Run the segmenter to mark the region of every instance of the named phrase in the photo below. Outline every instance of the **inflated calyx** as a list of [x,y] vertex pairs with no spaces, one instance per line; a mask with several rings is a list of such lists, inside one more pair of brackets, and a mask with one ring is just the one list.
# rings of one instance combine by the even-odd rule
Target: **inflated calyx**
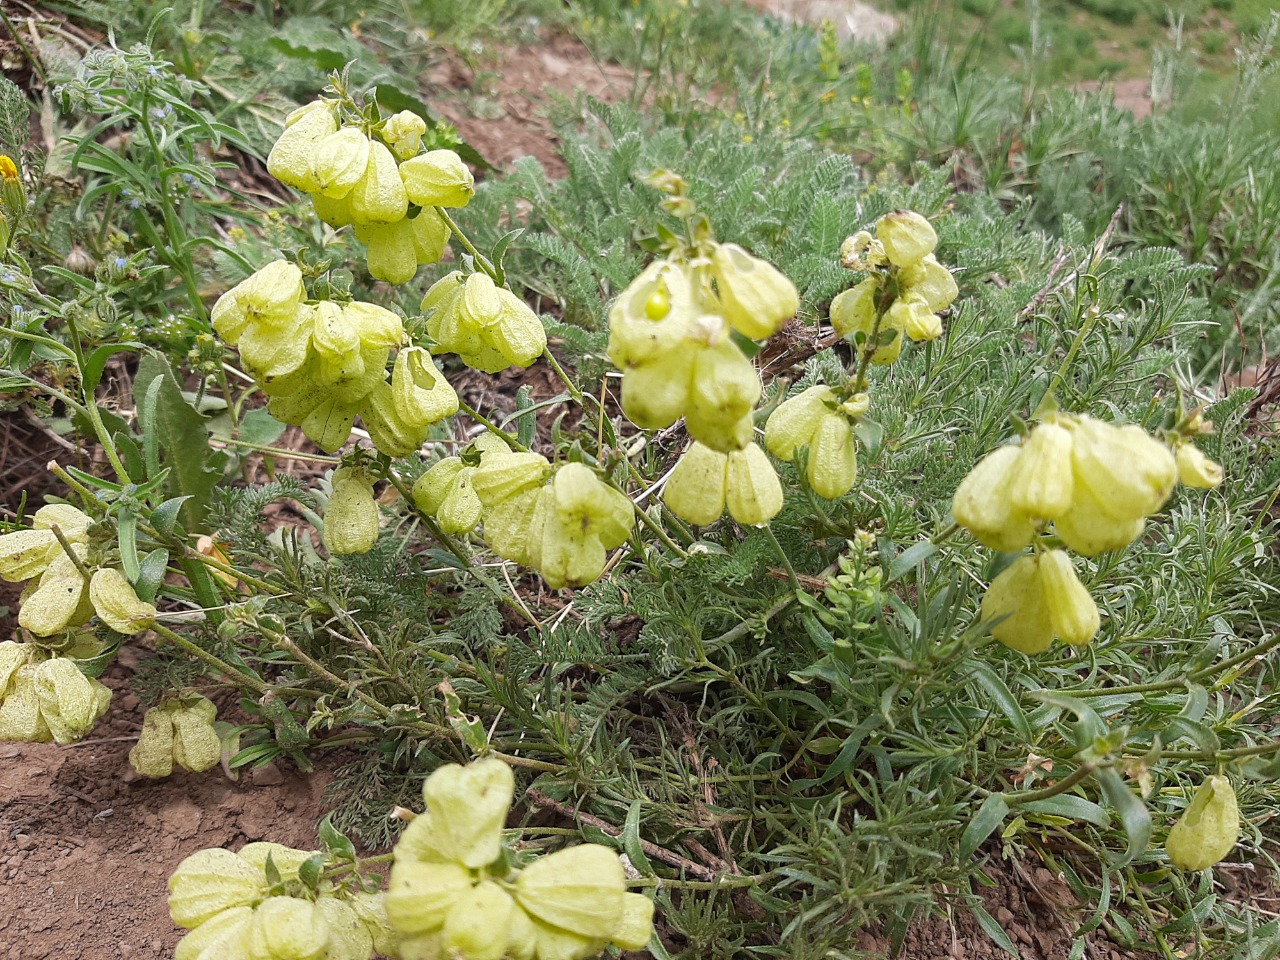
[[502,831],[514,793],[514,777],[501,761],[486,758],[464,767],[449,764],[429,776],[423,788],[427,811],[413,819],[397,844],[386,900],[386,916],[397,937],[398,956],[411,960],[446,957],[455,960],[501,960],[505,958],[579,960],[597,956],[610,944],[625,950],[642,950],[652,936],[653,903],[641,895],[628,893],[619,855],[601,845],[585,844],[544,855],[516,871],[503,855]]
[[1100,617],[1097,605],[1079,580],[1069,557],[1062,550],[1047,550],[1020,557],[993,580],[982,602],[982,619],[992,622],[991,634],[1004,645],[1027,654],[1039,653],[1049,648],[1055,636],[1074,646],[1084,646],[1094,638],[1100,626]]
[[851,489],[858,475],[853,427],[834,391],[830,387],[818,385],[809,388],[779,405],[770,416],[765,428],[765,442],[770,452],[780,459],[790,461],[795,459],[800,448],[807,448],[806,473],[809,484],[819,495],[829,499],[840,497]]
[[455,353],[469,366],[484,372],[494,373],[512,366],[528,367],[541,355],[546,346],[545,330],[540,320],[522,300],[510,291],[496,285],[487,274],[477,273],[466,276],[456,271],[441,279],[427,292],[422,304],[423,313],[428,313],[427,330],[437,345],[434,349],[437,353]]
[[719,519],[727,508],[734,521],[748,525],[766,524],[781,511],[784,500],[782,488],[774,467],[762,450],[755,443],[726,454],[694,441],[681,457],[665,486],[662,500],[675,515],[696,525],[707,525]]
[[1170,831],[1166,841],[1166,851],[1173,865],[1186,870],[1202,870],[1217,864],[1231,852],[1239,838],[1240,818],[1236,796],[1227,778],[1215,775],[1207,777],[1197,790],[1185,812]]
[[196,696],[167,701],[148,710],[144,717],[142,731],[138,742],[129,754],[129,762],[139,774],[152,778],[168,777],[176,766],[192,772],[203,772],[215,766],[221,758],[221,743],[214,726],[217,707],[205,697]]
[[332,491],[324,517],[323,542],[332,555],[366,554],[377,543],[380,527],[379,512],[370,476],[362,468],[342,467],[335,471],[332,480]]

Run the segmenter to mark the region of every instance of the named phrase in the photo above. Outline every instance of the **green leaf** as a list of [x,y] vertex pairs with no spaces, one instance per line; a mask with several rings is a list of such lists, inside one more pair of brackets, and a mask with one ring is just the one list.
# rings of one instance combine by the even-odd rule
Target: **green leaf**
[[279,439],[287,427],[271,415],[265,406],[248,411],[239,421],[239,439],[260,446],[269,446]]
[[975,661],[972,670],[982,691],[993,699],[1000,710],[1010,722],[1024,742],[1032,744],[1035,740],[1029,722],[1016,697],[991,664],[985,661]]
[[937,552],[937,545],[930,541],[924,541],[915,544],[902,551],[890,564],[887,582],[891,583],[901,578],[911,571],[919,564]]
[[1151,814],[1142,799],[1127,786],[1117,771],[1110,768],[1102,768],[1095,774],[1109,803],[1119,816],[1127,837],[1127,848],[1125,853],[1115,861],[1115,866],[1122,866],[1131,862],[1148,848],[1152,832]]
[[190,532],[202,529],[204,516],[221,473],[212,467],[226,457],[211,450],[204,418],[192,408],[183,396],[181,387],[167,361],[159,354],[149,353],[142,358],[135,381],[135,390],[144,397],[140,418],[149,470],[156,470],[161,463],[170,469],[168,488],[169,496],[189,498],[182,504],[181,515],[184,525]]
[[879,452],[883,443],[884,429],[877,421],[863,418],[854,426],[854,433],[868,459],[874,459]]
[[139,572],[133,583],[135,591],[140,599],[147,602],[153,601],[164,578],[167,568],[169,557],[168,551],[162,548],[150,551],[139,563]]
[[1008,935],[993,917],[979,904],[972,904],[969,909],[985,933],[1000,947],[1014,957],[1020,959],[1020,955],[1016,947]]
[[985,798],[974,817],[966,827],[961,837],[959,847],[959,856],[962,861],[967,861],[973,856],[984,841],[1000,826],[1008,812],[1009,807],[1002,793],[992,793]]
[[160,533],[164,535],[170,535],[174,533],[182,507],[186,501],[190,499],[190,495],[167,499],[152,511],[151,518],[152,526]]
[[113,355],[120,352],[134,352],[144,348],[144,344],[130,342],[105,344],[95,349],[86,360],[84,368],[81,372],[83,389],[86,396],[91,396],[101,380],[106,364]]
[[1019,812],[1038,813],[1074,820],[1084,821],[1101,828],[1109,826],[1111,819],[1104,808],[1093,802],[1071,794],[1061,794],[1047,799],[1029,802],[1019,805]]
[[319,837],[324,848],[340,860],[349,861],[354,861],[357,856],[354,845],[350,839],[332,824],[332,813],[325,816],[318,826]]
[[298,879],[311,891],[317,890],[321,875],[327,859],[325,854],[319,852],[309,857],[298,869]]
[[624,824],[622,835],[623,848],[632,864],[643,876],[652,877],[658,876],[644,852],[640,837],[640,816],[642,800],[637,797],[629,807],[628,814]]
[[139,578],[140,568],[136,539],[137,527],[137,516],[132,511],[124,510],[120,514],[118,526],[118,543],[122,569],[130,583],[136,585]]

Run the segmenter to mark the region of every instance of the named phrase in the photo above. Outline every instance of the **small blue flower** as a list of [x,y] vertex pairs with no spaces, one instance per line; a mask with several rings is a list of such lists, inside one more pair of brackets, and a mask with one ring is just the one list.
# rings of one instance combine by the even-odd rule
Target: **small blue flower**
[[115,257],[114,264],[115,269],[123,271],[127,266],[127,260],[123,257]]

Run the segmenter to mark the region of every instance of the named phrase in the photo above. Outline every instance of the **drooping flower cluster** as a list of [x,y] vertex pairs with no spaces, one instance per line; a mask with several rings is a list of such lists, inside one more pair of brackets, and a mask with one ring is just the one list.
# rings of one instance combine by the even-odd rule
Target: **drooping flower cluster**
[[404,960],[503,960],[581,960],[598,955],[610,943],[624,950],[642,950],[651,938],[653,905],[647,897],[626,892],[624,872],[618,855],[606,847],[586,843],[540,857],[517,871],[502,847],[502,831],[514,794],[514,777],[503,762],[488,758],[464,767],[450,764],[437,770],[424,782],[423,794],[427,809],[410,823],[397,845],[386,898],[387,918],[399,937],[396,954]]
[[[1088,644],[1101,625],[1097,606],[1078,579],[1071,561],[1061,549],[1042,550],[1038,537],[1048,526],[1062,543],[1081,555],[1090,556],[1127,546],[1142,533],[1147,519],[1164,505],[1180,475],[1177,458],[1170,448],[1135,425],[1118,426],[1086,416],[1053,412],[1043,417],[1021,444],[1001,447],[979,462],[957,489],[951,508],[955,521],[988,547],[1003,552],[1018,552],[1034,544],[1036,552],[1019,558],[994,579],[983,603],[983,619],[995,621],[991,632],[1001,643],[1030,654],[1047,649],[1055,636],[1072,645]],[[1195,455],[1183,454],[1183,461],[1195,463],[1184,475],[1197,486],[1211,486],[1221,480],[1221,469],[1193,448]]]
[[947,309],[959,293],[953,275],[933,255],[938,236],[927,219],[916,212],[899,210],[880,217],[875,226],[875,236],[864,230],[848,238],[841,249],[842,264],[849,269],[869,273],[865,279],[833,300],[829,319],[841,337],[865,337],[865,348],[872,350],[869,362],[881,365],[894,363],[901,353],[904,337],[917,342],[935,339],[943,334],[939,313]]
[[401,457],[416,450],[426,437],[429,425],[457,411],[457,396],[424,349],[411,347],[399,349],[390,381],[386,369],[391,349],[403,345],[405,335],[401,318],[391,311],[368,302],[308,301],[300,268],[280,259],[264,267],[219,298],[212,311],[213,327],[224,340],[239,348],[242,362],[270,397],[268,409],[279,421],[301,427],[306,435],[326,451],[335,451],[347,441],[356,417],[360,417],[379,451]]
[[451,230],[436,208],[464,207],[474,193],[474,178],[457,153],[451,150],[422,151],[425,120],[407,110],[371,127],[362,119],[344,118],[340,102],[321,98],[293,112],[286,118],[285,129],[268,156],[268,169],[277,179],[310,195],[319,218],[335,227],[353,225],[356,237],[368,247],[368,268],[373,277],[397,284],[412,280],[419,266],[439,261],[447,244]]
[[72,660],[60,657],[39,659],[35,646],[11,641],[0,642],[0,740],[27,742],[56,742],[63,745],[78,740],[90,731],[109,706],[111,695],[109,689],[96,680],[85,676]]
[[437,462],[418,479],[412,491],[415,503],[422,512],[435,517],[444,532],[454,535],[470,532],[480,521],[484,509],[472,483],[473,475],[486,453],[511,453],[506,443],[493,434],[487,433],[475,440],[470,450],[462,456],[447,457]]
[[221,756],[221,743],[214,726],[216,706],[202,695],[168,700],[146,711],[139,740],[129,754],[129,763],[141,775],[152,778],[168,777],[173,771],[174,765],[191,772],[204,772],[217,764]]
[[[20,597],[19,624],[36,636],[46,637],[85,623],[96,614],[107,627],[122,633],[136,634],[154,622],[157,611],[153,605],[139,599],[132,585],[119,569],[98,563],[90,555],[89,539],[90,517],[68,504],[50,504],[35,511],[31,528],[0,536],[0,577],[9,582],[30,581]],[[68,554],[54,532],[56,526],[76,558]]]
[[1203,870],[1219,862],[1229,854],[1239,839],[1240,821],[1237,799],[1229,781],[1223,775],[1208,776],[1196,791],[1189,806],[1168,834],[1166,842],[1166,851],[1173,865],[1186,870]]
[[499,286],[485,273],[474,273],[467,275],[455,270],[441,279],[428,290],[422,302],[423,313],[427,315],[427,330],[436,345],[435,353],[456,353],[465,364],[483,372],[494,373],[512,366],[526,367],[532,364],[546,349],[546,333],[541,321],[523,301],[509,290]]
[[752,442],[740,450],[723,453],[694,441],[678,462],[665,487],[663,495],[664,503],[679,518],[698,525],[707,525],[719,519],[727,508],[732,518],[741,524],[756,525],[767,523],[780,512],[784,501],[782,488],[776,472],[759,446]]
[[816,385],[785,401],[776,408],[766,424],[765,441],[769,451],[782,460],[793,461],[801,448],[807,448],[806,477],[813,490],[823,497],[834,500],[851,490],[857,475],[856,448],[853,431],[854,421],[868,410],[869,401],[866,393],[860,393],[842,402],[834,389],[823,385]]
[[495,554],[539,571],[551,587],[581,586],[596,580],[603,572],[608,552],[626,542],[633,525],[633,506],[626,496],[603,482],[589,467],[579,463],[566,463],[553,471],[547,459],[535,453],[486,452],[469,480],[481,505],[485,535]]
[[394,941],[387,926],[382,895],[356,891],[324,881],[313,891],[299,881],[299,870],[318,852],[293,849],[274,843],[249,843],[237,853],[221,849],[204,849],[186,858],[168,881],[170,912],[173,922],[190,931],[178,944],[174,960],[368,960],[375,951],[393,956]]
[[771,336],[796,313],[799,298],[792,283],[771,265],[735,246],[710,243],[711,250],[685,260],[666,259],[654,262],[624,290],[610,311],[609,359],[623,371],[622,404],[627,417],[645,430],[667,427],[683,416],[691,438],[720,453],[741,449],[750,442],[753,431],[752,414],[761,394],[760,375],[729,334],[734,331],[750,339]]

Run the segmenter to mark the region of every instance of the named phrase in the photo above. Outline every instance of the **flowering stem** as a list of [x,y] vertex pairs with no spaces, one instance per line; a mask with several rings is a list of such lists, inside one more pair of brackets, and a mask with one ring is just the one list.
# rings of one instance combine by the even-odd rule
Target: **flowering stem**
[[585,406],[583,393],[566,373],[551,351],[549,347],[545,347],[542,355],[547,359],[557,376],[562,382],[573,399],[581,406]]
[[632,506],[636,517],[665,545],[683,559],[688,559],[688,552],[674,541],[666,531],[643,509],[633,502]]
[[459,409],[463,412],[509,444],[513,448],[519,452],[529,452],[530,448],[519,441],[519,439],[503,430],[489,419],[478,412],[459,398]]
[[446,210],[441,207],[435,207],[434,209],[445,222],[460,244],[472,257],[479,268],[498,284],[500,279],[498,272],[494,266],[473,244]]
[[204,662],[237,685],[260,696],[265,696],[271,692],[271,687],[259,678],[241,672],[206,650],[159,623],[155,623],[149,628],[189,654]]
[[1081,782],[1098,769],[1098,765],[1090,763],[1084,763],[1067,776],[1051,785],[1038,790],[1016,793],[1004,793],[1007,803],[1010,807],[1051,798],[1066,792]]
[[771,542],[789,578],[793,590],[800,591],[801,587],[795,570],[786,552],[778,540],[770,524],[766,523],[762,527]]
[[74,551],[71,544],[57,523],[52,523],[49,529],[55,536],[65,554],[71,561],[86,581],[91,580],[91,573],[81,559]]

